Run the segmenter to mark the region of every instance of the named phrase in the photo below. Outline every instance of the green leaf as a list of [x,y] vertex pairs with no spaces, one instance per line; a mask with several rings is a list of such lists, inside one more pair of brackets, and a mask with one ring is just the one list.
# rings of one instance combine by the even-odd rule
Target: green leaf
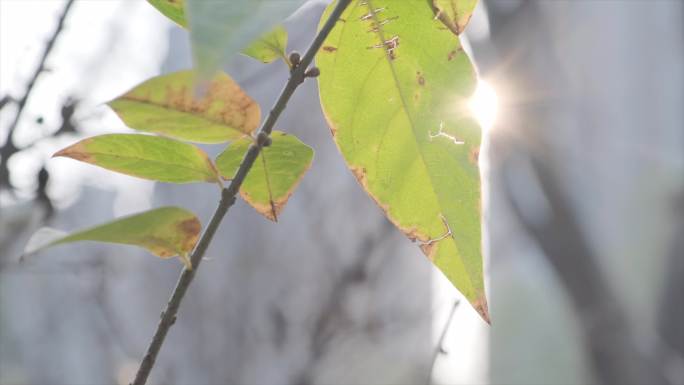
[[197,70],[203,80],[208,78],[235,54],[276,24],[284,19],[297,9],[306,0],[238,0],[222,1],[186,0],[186,10],[189,23],[192,47]]
[[460,35],[464,30],[471,17],[478,0],[432,0],[432,4],[435,15],[440,21],[456,35]]
[[205,152],[196,146],[164,137],[136,134],[108,134],[85,139],[57,152],[54,156],[62,156],[71,158],[125,174],[158,181],[176,183],[205,182],[219,182],[218,175],[211,161]]
[[182,27],[187,27],[187,21],[185,16],[184,7],[185,0],[147,0],[148,2],[164,15]]
[[[245,180],[241,188],[240,193],[244,200],[260,213],[269,219],[275,221],[311,164],[313,156],[313,149],[303,143],[296,137],[279,131],[274,131],[271,136],[272,144],[268,147],[264,147]],[[231,179],[235,174],[248,148],[254,142],[250,136],[232,143],[216,160],[217,169],[225,179]]]
[[[477,162],[481,133],[476,123],[467,112],[467,101],[476,86],[475,71],[456,38],[435,19],[429,4],[418,1],[365,0],[352,3],[342,17],[345,21],[338,24],[326,40],[317,58],[321,102],[335,139],[349,167],[360,183],[384,211],[390,220],[411,239],[419,242],[422,250],[466,297],[484,314],[485,305],[480,242],[480,188]],[[331,5],[323,16],[324,21],[334,5]]]
[[44,228],[35,233],[28,242],[24,252],[24,256],[30,255],[49,247],[79,241],[93,241],[132,245],[141,247],[162,258],[168,258],[178,256],[188,265],[188,255],[194,247],[198,240],[201,228],[200,220],[191,212],[179,207],[163,207],[157,209],[117,219],[111,222],[67,235],[54,229]]
[[251,43],[249,46],[242,50],[242,53],[264,63],[269,63],[281,58],[287,63],[289,64],[286,52],[288,36],[286,31],[282,25],[278,25],[271,31],[263,35],[259,38]]
[[128,126],[137,130],[161,134],[179,139],[202,143],[219,143],[229,141],[253,132],[260,122],[260,109],[257,103],[252,99],[225,73],[218,73],[206,86],[206,92],[201,93],[205,96],[197,97],[195,91],[196,77],[193,71],[182,71],[149,79],[123,95],[108,103],[124,122]]

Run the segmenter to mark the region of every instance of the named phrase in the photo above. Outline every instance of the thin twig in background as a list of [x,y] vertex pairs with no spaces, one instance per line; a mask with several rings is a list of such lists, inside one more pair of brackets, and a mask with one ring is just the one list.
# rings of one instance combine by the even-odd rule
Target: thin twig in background
[[432,384],[432,377],[437,360],[441,354],[448,354],[448,352],[444,346],[449,329],[457,308],[460,304],[460,300],[456,299],[453,304],[452,308],[443,329],[432,357],[431,364],[428,373],[428,377],[426,383],[428,385]]
[[17,111],[7,131],[7,138],[2,148],[0,148],[0,186],[3,181],[9,183],[9,179],[8,160],[12,155],[20,150],[16,145],[14,138],[14,134],[23,114],[27,102],[41,73],[46,69],[45,64],[58,38],[63,30],[65,20],[69,13],[75,0],[67,0],[63,10],[58,20],[57,26],[53,34],[47,42],[39,63],[28,83],[24,94],[17,102]]
[[161,317],[159,324],[133,382],[134,385],[142,385],[146,383],[168,331],[175,322],[179,306],[189,286],[192,281],[204,255],[223,218],[229,209],[235,202],[237,194],[245,178],[263,147],[270,142],[270,134],[277,120],[294,92],[307,76],[306,71],[328,35],[351,0],[340,0],[326,22],[317,35],[298,65],[292,68],[290,77],[273,107],[258,132],[256,142],[250,146],[229,186],[222,190],[219,204],[210,222],[198,243],[190,258],[192,269],[184,269]]

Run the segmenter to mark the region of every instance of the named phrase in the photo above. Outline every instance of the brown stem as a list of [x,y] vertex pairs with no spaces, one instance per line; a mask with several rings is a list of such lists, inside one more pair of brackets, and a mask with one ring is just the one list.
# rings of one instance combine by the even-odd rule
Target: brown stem
[[242,161],[240,166],[228,187],[222,190],[219,204],[211,220],[191,256],[192,269],[184,269],[161,317],[156,331],[138,370],[132,385],[142,385],[146,383],[168,331],[175,322],[179,306],[188,288],[211,241],[228,209],[234,204],[238,192],[245,178],[269,137],[276,122],[296,88],[306,79],[305,72],[328,35],[351,0],[339,0],[335,8],[317,35],[299,64],[292,69],[290,77],[279,97],[257,134],[257,141],[249,147]]

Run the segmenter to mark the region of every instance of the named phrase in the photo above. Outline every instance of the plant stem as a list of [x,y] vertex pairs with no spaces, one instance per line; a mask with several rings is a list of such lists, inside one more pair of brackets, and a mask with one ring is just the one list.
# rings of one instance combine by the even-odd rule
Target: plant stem
[[245,154],[240,166],[228,187],[222,189],[220,202],[210,222],[198,243],[190,258],[193,269],[184,269],[168,302],[166,308],[162,313],[157,329],[137,372],[133,385],[144,385],[154,365],[158,354],[169,330],[175,322],[177,313],[181,302],[189,286],[192,281],[206,251],[224,216],[235,202],[237,194],[244,180],[263,147],[267,142],[270,134],[276,122],[295,90],[306,79],[305,72],[328,35],[351,0],[339,0],[335,8],[313,41],[299,64],[293,68],[289,79],[272,109],[258,132],[256,142],[251,145]]

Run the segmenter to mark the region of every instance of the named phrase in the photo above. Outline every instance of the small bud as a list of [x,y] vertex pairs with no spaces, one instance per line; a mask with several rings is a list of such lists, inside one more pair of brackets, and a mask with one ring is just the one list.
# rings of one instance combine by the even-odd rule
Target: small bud
[[319,76],[320,74],[320,70],[316,67],[311,67],[313,68],[309,68],[305,73],[305,77],[310,77],[314,78]]
[[272,141],[268,134],[264,132],[260,132],[257,137],[257,145],[263,147],[268,147],[272,142]]
[[299,65],[301,61],[301,59],[300,54],[296,51],[292,51],[289,56],[289,60],[292,66],[295,67]]

